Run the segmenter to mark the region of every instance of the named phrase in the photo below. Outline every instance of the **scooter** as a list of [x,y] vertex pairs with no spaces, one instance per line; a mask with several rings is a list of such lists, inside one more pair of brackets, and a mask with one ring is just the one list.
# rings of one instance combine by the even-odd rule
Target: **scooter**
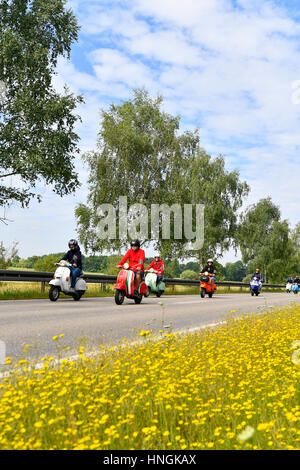
[[286,291],[287,293],[291,293],[293,284],[291,282],[287,282],[286,287]]
[[83,278],[83,274],[78,277],[75,285],[75,289],[70,289],[71,285],[71,276],[70,267],[73,267],[68,261],[62,260],[58,263],[55,263],[58,267],[55,272],[53,278],[49,283],[50,287],[49,294],[49,298],[52,302],[58,300],[60,293],[63,292],[64,294],[72,296],[75,301],[81,300],[80,299],[87,289],[86,281]]
[[151,269],[146,271],[146,273],[145,282],[148,288],[148,293],[144,296],[147,297],[153,292],[157,297],[160,297],[164,292],[166,287],[164,282],[161,280],[158,285],[157,282],[157,275],[160,274],[153,269],[152,267]]
[[293,283],[292,288],[292,290],[294,294],[298,294],[299,290],[299,288],[298,283]]
[[200,294],[201,298],[204,298],[207,293],[208,295],[209,296],[207,297],[212,298],[213,294],[217,289],[215,282],[212,287],[210,281],[211,274],[207,272],[206,272],[200,276]]
[[260,294],[262,286],[262,282],[256,277],[254,277],[250,282],[250,288],[251,296],[257,295],[255,296],[257,296]]
[[134,283],[135,273],[131,269],[130,271],[128,263],[125,263],[123,268],[121,270],[118,275],[116,285],[115,283],[114,289],[116,289],[115,296],[115,301],[117,305],[123,304],[125,296],[126,297],[134,300],[135,304],[141,304],[143,295],[147,294],[148,289],[146,284],[143,280],[139,287],[137,295],[134,292],[135,288]]

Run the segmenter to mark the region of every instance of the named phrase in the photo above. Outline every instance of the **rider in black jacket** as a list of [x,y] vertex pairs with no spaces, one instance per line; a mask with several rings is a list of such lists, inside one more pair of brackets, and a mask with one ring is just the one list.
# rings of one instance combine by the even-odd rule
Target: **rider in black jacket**
[[211,274],[210,278],[211,286],[213,286],[215,279],[216,271],[213,260],[211,259],[210,258],[207,262],[207,265],[202,269],[201,274],[207,272]]
[[77,277],[81,275],[82,273],[82,261],[80,248],[77,241],[73,239],[71,239],[68,245],[70,249],[63,257],[62,260],[65,260],[69,262],[72,266],[70,267],[71,275],[71,288],[74,289],[75,287]]

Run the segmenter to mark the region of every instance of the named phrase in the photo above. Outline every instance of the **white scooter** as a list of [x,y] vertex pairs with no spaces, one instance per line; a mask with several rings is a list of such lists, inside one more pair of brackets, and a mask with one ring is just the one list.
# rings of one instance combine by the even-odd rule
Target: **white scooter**
[[166,288],[165,283],[161,280],[157,286],[157,277],[159,273],[152,268],[151,269],[146,271],[146,273],[145,282],[148,288],[147,294],[145,294],[145,297],[149,297],[151,291],[153,293],[158,297],[160,297],[164,292]]
[[293,284],[291,282],[287,282],[286,287],[286,291],[287,293],[291,293]]
[[75,289],[70,289],[71,285],[71,272],[69,268],[72,266],[68,261],[62,260],[58,263],[55,263],[58,267],[55,272],[53,278],[49,283],[50,287],[49,294],[49,298],[51,301],[55,301],[59,298],[60,292],[63,292],[64,294],[72,296],[75,301],[81,300],[80,299],[87,289],[86,281],[82,277],[82,275],[77,278],[75,286]]

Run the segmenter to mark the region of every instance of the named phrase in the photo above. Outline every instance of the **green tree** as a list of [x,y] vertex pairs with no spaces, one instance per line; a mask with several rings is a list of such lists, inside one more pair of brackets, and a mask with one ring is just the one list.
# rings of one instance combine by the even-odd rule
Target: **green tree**
[[[73,131],[78,118],[73,112],[82,98],[71,94],[66,87],[63,95],[56,92],[53,86],[53,79],[59,55],[69,58],[72,43],[77,40],[79,27],[71,10],[66,7],[66,0],[1,0],[0,5],[0,80],[1,87],[0,102],[0,206],[4,206],[13,202],[17,202],[24,206],[28,205],[32,197],[42,198],[32,190],[40,180],[52,186],[54,192],[62,196],[74,191],[79,184],[74,164],[75,153],[78,152],[77,143],[80,137]],[[16,177],[13,184],[11,177]]]
[[174,259],[166,259],[164,263],[165,269],[164,273],[163,273],[165,278],[179,278],[181,274],[181,273],[184,269],[177,259],[176,258]]
[[199,274],[200,272],[200,268],[199,263],[193,261],[189,261],[191,262],[186,263],[183,268],[183,269],[187,270],[191,270],[194,271]]
[[248,270],[246,265],[240,260],[233,263],[226,263],[225,269],[226,275],[226,280],[233,281],[237,281],[241,282],[243,279],[247,274]]
[[275,205],[270,198],[262,199],[256,204],[249,207],[241,217],[241,222],[238,233],[238,237],[243,260],[247,264],[250,271],[254,271],[257,267],[261,270],[265,282],[269,281],[275,282],[287,274],[288,266],[294,252],[290,236],[289,223],[285,220],[281,221],[281,216],[279,207]]
[[[89,186],[89,192],[87,204],[81,204],[75,209],[79,227],[79,237],[85,248],[94,252],[106,249],[113,251],[127,246],[130,237],[125,236],[121,239],[114,239],[102,240],[97,235],[97,225],[99,221],[97,210],[102,203],[110,203],[118,210],[118,203],[120,194],[128,197],[128,206],[137,203],[144,204],[149,210],[152,203],[165,204],[181,203],[181,198],[185,176],[191,157],[195,154],[199,141],[198,131],[179,134],[180,118],[172,116],[162,111],[162,96],[152,99],[145,90],[135,90],[133,98],[120,105],[112,104],[108,111],[103,111],[100,132],[96,151],[85,154],[84,159],[90,169]],[[164,257],[172,257],[168,245],[162,253]],[[117,217],[117,229],[120,223]]]
[[295,227],[291,234],[291,239],[293,246],[294,249],[296,253],[300,253],[300,222],[298,222]]
[[105,274],[112,275],[116,275],[119,273],[119,269],[117,268],[116,267],[122,258],[123,256],[120,254],[114,254],[116,255],[111,255],[108,257],[106,271],[105,269]]
[[214,263],[216,270],[216,279],[217,281],[221,281],[225,280],[226,275],[226,271],[224,266],[222,264],[215,260]]
[[12,265],[13,261],[16,257],[18,252],[17,245],[19,244],[15,243],[14,242],[10,248],[6,248],[3,243],[4,242],[0,241],[0,269],[6,269],[10,266]]
[[17,267],[19,262],[21,258],[17,255],[13,258],[11,265],[13,267]]
[[218,258],[233,245],[235,246],[236,242],[235,238],[238,225],[237,211],[242,206],[244,198],[249,193],[249,187],[246,182],[241,182],[238,170],[230,171],[226,170],[224,157],[220,155],[214,158],[201,149],[191,163],[190,171],[187,175],[185,186],[189,190],[184,193],[189,201],[199,204],[203,204],[205,208],[204,219],[204,244],[202,249],[197,252],[191,252],[190,256],[197,256],[199,263],[202,268],[208,258]]
[[82,261],[84,269],[87,272],[96,272],[94,273],[106,272],[107,264],[107,256],[86,256],[82,255]]
[[33,268],[34,264],[40,259],[40,256],[35,255],[30,257],[29,256],[26,260],[26,262],[25,266],[28,268]]
[[180,274],[180,278],[182,279],[193,280],[199,280],[199,273],[196,272],[192,270],[188,269],[186,270],[185,270]]
[[53,253],[55,254],[51,254],[43,256],[33,265],[33,270],[38,271],[52,272],[56,269],[55,268],[54,264],[59,261],[61,260],[65,253]]
[[76,209],[79,231],[79,237],[86,249],[95,252],[103,249],[116,250],[128,244],[128,237],[102,240],[98,235],[97,227],[100,217],[96,210],[104,203],[111,203],[116,209],[117,230],[119,225],[118,208],[118,197],[125,194],[128,198],[128,206],[140,202],[148,208],[147,221],[150,228],[151,214],[150,208],[152,204],[179,204],[183,209],[183,203],[205,204],[205,245],[199,254],[186,249],[186,238],[176,239],[174,231],[174,217],[170,217],[171,227],[169,239],[154,240],[156,248],[160,250],[165,260],[178,259],[196,256],[201,262],[207,257],[221,255],[232,243],[237,224],[236,210],[241,206],[244,197],[248,192],[248,184],[240,182],[238,171],[228,172],[225,168],[225,161],[223,157],[213,158],[200,148],[198,131],[179,134],[180,119],[161,111],[162,97],[152,99],[145,90],[136,90],[132,99],[120,105],[111,105],[107,112],[102,112],[102,120],[97,151],[85,154],[84,158],[90,168],[88,204],[80,204]]

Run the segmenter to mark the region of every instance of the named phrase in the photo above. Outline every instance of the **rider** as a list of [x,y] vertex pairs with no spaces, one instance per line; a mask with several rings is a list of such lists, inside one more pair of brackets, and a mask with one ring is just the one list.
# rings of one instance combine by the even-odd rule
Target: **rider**
[[255,273],[251,276],[251,280],[255,277],[260,281],[262,281],[262,276],[259,269],[257,268],[256,267]]
[[71,289],[74,289],[75,287],[76,282],[76,278],[82,274],[82,264],[81,253],[80,248],[77,241],[75,239],[71,239],[68,244],[69,248],[69,251],[63,256],[62,260],[65,260],[69,262],[72,266],[70,267],[71,275]]
[[300,284],[300,279],[298,275],[294,278],[294,283],[298,284],[299,287]]
[[140,247],[140,242],[138,239],[131,241],[131,248],[127,251],[125,255],[122,259],[117,266],[117,268],[123,268],[123,266],[128,259],[129,262],[129,269],[135,273],[134,286],[135,284],[135,294],[137,294],[139,287],[144,276],[144,272],[145,252]]
[[163,277],[164,268],[164,264],[160,254],[156,254],[154,259],[150,264],[148,268],[149,271],[152,268],[158,273],[156,281],[156,285],[157,285],[162,281]]
[[214,265],[214,261],[212,259],[208,259],[207,264],[202,270],[200,274],[207,272],[211,274],[210,278],[210,282],[211,286],[212,287],[214,283],[216,274],[216,270]]

